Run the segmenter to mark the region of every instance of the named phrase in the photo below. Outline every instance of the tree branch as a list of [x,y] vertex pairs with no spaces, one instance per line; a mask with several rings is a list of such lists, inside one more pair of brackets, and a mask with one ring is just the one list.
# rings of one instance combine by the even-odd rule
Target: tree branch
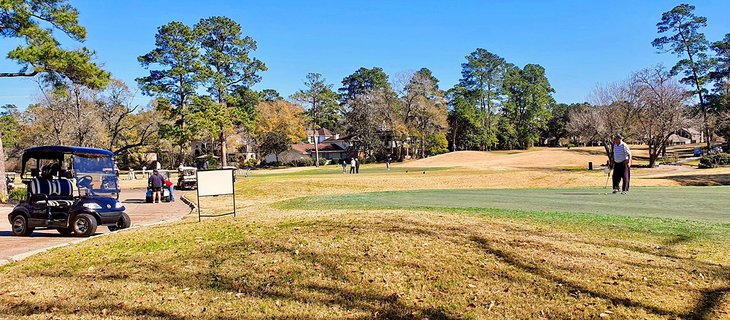
[[1,73],[0,72],[0,77],[32,77],[38,74],[38,72],[36,71],[34,71],[30,73],[21,72]]

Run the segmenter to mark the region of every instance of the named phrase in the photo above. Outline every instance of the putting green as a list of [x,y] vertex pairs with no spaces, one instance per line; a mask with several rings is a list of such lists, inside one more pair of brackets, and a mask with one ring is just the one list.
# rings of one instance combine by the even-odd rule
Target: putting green
[[634,188],[627,195],[606,193],[608,189],[594,188],[526,189],[475,189],[423,190],[369,193],[337,196],[308,197],[287,201],[283,206],[293,208],[376,208],[393,209],[416,208],[438,208],[469,209],[488,208],[535,211],[590,213],[642,217],[657,217],[684,220],[692,220],[726,224],[730,222],[730,186],[720,187],[644,187]]

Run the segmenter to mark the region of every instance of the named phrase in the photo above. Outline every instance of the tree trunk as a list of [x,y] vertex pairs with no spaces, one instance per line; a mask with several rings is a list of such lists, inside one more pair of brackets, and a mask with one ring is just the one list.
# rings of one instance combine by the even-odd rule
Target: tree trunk
[[316,159],[315,160],[315,165],[318,169],[319,165],[319,156],[318,141],[318,137],[316,132],[315,131],[314,142]]
[[227,160],[227,147],[226,136],[224,128],[221,127],[220,139],[221,141],[221,166],[226,166],[228,165]]
[[604,140],[604,143],[603,143],[607,158],[608,158],[608,162],[607,162],[611,168],[613,164],[612,151],[612,146],[611,148],[612,143],[606,143]]
[[5,157],[4,150],[2,142],[2,134],[0,131],[0,202],[6,202],[8,199],[6,180],[5,175],[6,177],[5,170]]

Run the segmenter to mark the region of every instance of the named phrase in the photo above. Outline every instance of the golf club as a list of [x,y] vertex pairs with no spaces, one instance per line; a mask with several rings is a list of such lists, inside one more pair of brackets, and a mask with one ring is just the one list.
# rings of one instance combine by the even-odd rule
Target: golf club
[[[606,182],[604,186],[604,189],[606,189],[609,181],[610,179],[612,169],[610,166],[606,168],[603,171],[607,173],[607,177]],[[607,194],[609,193],[605,193],[603,194]]]

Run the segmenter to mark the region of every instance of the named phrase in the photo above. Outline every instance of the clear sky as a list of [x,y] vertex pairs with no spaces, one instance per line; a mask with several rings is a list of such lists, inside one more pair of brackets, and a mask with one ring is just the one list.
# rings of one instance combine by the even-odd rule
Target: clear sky
[[[258,50],[253,54],[265,63],[269,69],[255,89],[274,88],[286,97],[302,87],[307,72],[319,72],[338,89],[342,79],[360,67],[380,66],[391,76],[425,67],[430,68],[446,90],[458,81],[465,56],[480,46],[520,66],[534,62],[545,67],[557,101],[568,103],[585,101],[589,93],[597,84],[626,79],[629,73],[659,63],[671,66],[678,59],[670,54],[658,54],[650,43],[657,35],[655,26],[662,14],[681,2],[677,1],[584,1],[523,0],[509,1],[375,1],[254,1],[130,0],[124,1],[70,0],[79,11],[81,24],[87,28],[88,38],[84,45],[96,51],[98,61],[117,78],[137,89],[134,79],[147,74],[135,58],[153,49],[156,28],[175,19],[192,25],[202,18],[218,15],[228,16],[242,25],[245,33],[258,41]],[[704,31],[711,42],[730,32],[730,0],[709,0],[689,2],[697,7],[696,14],[708,17],[708,26]],[[10,102],[24,108],[39,95],[34,80],[1,78],[0,83],[0,106]],[[0,51],[3,56],[19,42],[2,37]],[[3,58],[0,62],[0,71],[18,71],[18,66]],[[150,99],[138,93],[135,103],[146,104]],[[61,37],[67,47],[81,46]]]

